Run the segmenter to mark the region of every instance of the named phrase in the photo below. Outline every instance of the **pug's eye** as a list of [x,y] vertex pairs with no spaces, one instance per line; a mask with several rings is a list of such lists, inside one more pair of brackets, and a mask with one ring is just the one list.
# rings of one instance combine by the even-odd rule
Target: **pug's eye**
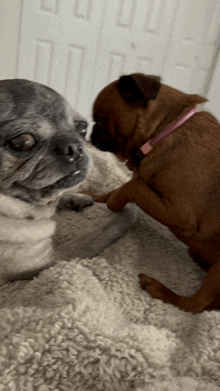
[[82,120],[73,121],[75,122],[75,127],[77,132],[84,138],[85,138],[88,124],[87,123],[86,121]]
[[25,152],[31,150],[29,149],[33,148],[36,143],[36,142],[32,135],[28,134],[22,134],[16,137],[15,137],[9,141],[8,142],[9,145],[13,150],[21,152]]

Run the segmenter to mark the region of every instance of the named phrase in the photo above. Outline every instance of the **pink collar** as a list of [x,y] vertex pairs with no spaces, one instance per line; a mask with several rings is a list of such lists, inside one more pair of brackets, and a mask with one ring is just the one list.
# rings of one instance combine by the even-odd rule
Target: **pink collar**
[[196,107],[186,113],[177,123],[162,131],[157,135],[153,138],[151,139],[140,147],[141,152],[145,155],[157,144],[162,140],[183,124],[190,118],[199,111],[198,110]]

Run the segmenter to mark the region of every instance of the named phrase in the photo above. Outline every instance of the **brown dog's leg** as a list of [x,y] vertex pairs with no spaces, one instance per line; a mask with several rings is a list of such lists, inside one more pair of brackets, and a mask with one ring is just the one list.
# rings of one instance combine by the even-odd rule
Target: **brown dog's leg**
[[110,192],[103,195],[97,195],[91,192],[87,191],[80,192],[83,194],[89,195],[89,196],[93,197],[96,202],[101,203],[107,203],[108,200],[117,190],[117,189]]
[[190,249],[189,250],[189,254],[192,258],[195,263],[197,263],[200,268],[206,272],[210,269],[211,265],[205,260],[197,253],[196,253]]
[[156,280],[152,278],[145,275],[139,275],[140,279],[140,284],[143,290],[145,290],[153,297],[164,301],[178,307],[183,310],[194,313],[199,313],[205,310],[209,310],[216,309],[220,308],[220,261],[219,261],[213,265],[208,272],[201,287],[195,294],[190,297],[182,297],[176,294],[162,284]]
[[176,207],[172,212],[170,206],[169,211],[160,196],[153,190],[145,184],[138,178],[134,178],[120,187],[104,195],[100,196],[95,195],[90,192],[82,192],[91,196],[97,200],[95,201],[102,203],[106,203],[110,210],[114,212],[120,212],[124,208],[127,203],[134,203],[142,209],[146,213],[161,223],[167,226],[175,225],[179,226],[181,222],[183,230],[185,220],[188,228],[190,221],[190,210],[184,210],[184,205],[182,205],[182,216],[178,216],[176,212]]
[[[168,225],[170,221],[170,211],[168,212],[159,195],[154,191],[137,178],[133,178],[128,182],[123,185],[109,193],[102,196],[97,196],[87,192],[84,193],[91,195],[96,198],[97,202],[106,202],[109,209],[115,212],[120,212],[124,208],[127,203],[134,203],[138,206],[144,211],[156,219],[164,225]],[[172,215],[172,222],[175,221]]]
[[[142,192],[143,188],[146,192],[145,186],[135,179],[133,179],[116,189],[106,194],[102,195],[97,195],[87,191],[83,191],[82,194],[86,194],[94,198],[96,202],[102,203],[106,203],[110,210],[114,211],[115,212],[120,212],[125,206],[128,202],[132,202],[137,204],[137,205],[141,207],[142,206],[138,204],[138,194]],[[140,203],[141,201],[141,193],[140,195]]]
[[[215,309],[220,307],[220,260],[211,266],[204,280],[202,287],[191,297],[182,297],[176,294],[156,280],[150,277],[143,275],[140,276],[140,282],[142,289],[146,290],[152,297],[163,300],[164,302],[172,304],[186,311],[195,313],[199,313],[206,309]],[[107,202],[108,207],[115,212],[120,212],[128,202],[133,202],[154,218],[163,224],[169,227],[171,223],[178,226],[179,222],[185,220],[180,216],[178,216],[170,210],[167,209],[159,195],[136,177],[119,188],[103,196],[98,196],[98,202]],[[188,221],[188,216],[186,212],[187,219]]]

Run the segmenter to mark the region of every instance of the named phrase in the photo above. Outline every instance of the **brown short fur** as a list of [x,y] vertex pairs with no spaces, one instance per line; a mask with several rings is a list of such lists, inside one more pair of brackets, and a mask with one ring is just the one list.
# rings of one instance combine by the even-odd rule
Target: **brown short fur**
[[168,86],[160,83],[160,78],[141,74],[133,74],[121,78],[107,86],[98,96],[94,104],[94,117],[95,123],[91,138],[94,145],[103,150],[108,150],[115,153],[118,158],[127,162],[128,167],[134,171],[133,178],[122,186],[106,195],[96,197],[99,202],[105,202],[112,211],[118,212],[129,202],[135,203],[147,213],[166,226],[182,241],[189,246],[190,253],[208,272],[200,289],[192,297],[180,297],[154,279],[144,275],[140,276],[140,286],[154,297],[177,306],[183,310],[198,313],[206,309],[220,308],[220,124],[210,113],[202,111],[196,114],[166,138],[159,143],[138,163],[136,159],[136,153],[143,144],[164,129],[175,123],[190,109],[207,100],[197,95],[189,95]]

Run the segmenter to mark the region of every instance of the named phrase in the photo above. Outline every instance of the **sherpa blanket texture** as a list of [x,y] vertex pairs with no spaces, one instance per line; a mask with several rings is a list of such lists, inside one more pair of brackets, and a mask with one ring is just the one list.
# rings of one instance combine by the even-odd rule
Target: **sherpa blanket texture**
[[[105,205],[96,204],[80,212],[67,211],[56,214],[57,230],[54,239],[54,245],[58,255],[56,264],[41,273],[31,281],[19,281],[0,287],[0,391],[71,391],[75,390],[84,391],[124,391],[215,391],[220,390],[220,311],[204,312],[198,315],[187,313],[153,298],[139,288],[138,273],[146,273],[159,280],[179,294],[190,295],[198,289],[205,275],[188,255],[187,248],[173,237],[169,231],[138,209],[137,222],[116,242],[93,259],[78,257],[74,250],[76,244],[82,242],[85,232],[96,230],[97,240],[101,240],[102,227],[111,220],[112,214]],[[101,194],[112,189],[129,180],[131,174],[112,154],[100,152],[88,144],[88,149],[94,160],[93,168],[85,182],[81,185],[81,189],[88,190]]]

